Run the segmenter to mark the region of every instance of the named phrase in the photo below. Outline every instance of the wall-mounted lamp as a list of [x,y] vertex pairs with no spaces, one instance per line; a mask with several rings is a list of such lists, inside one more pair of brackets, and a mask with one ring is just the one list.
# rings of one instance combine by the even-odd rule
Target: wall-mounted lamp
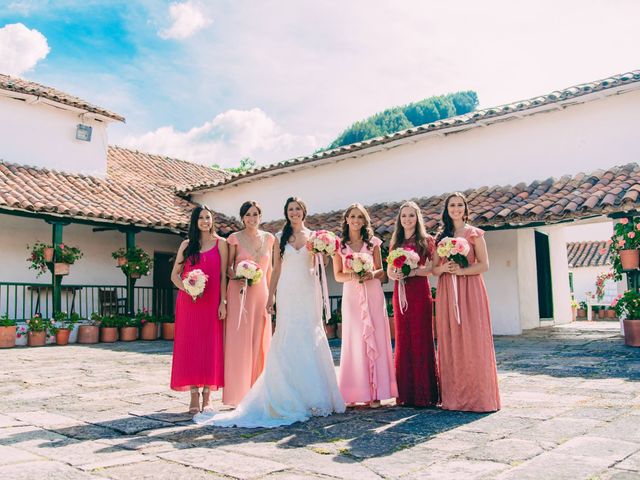
[[88,125],[82,124],[78,124],[77,126],[76,135],[76,139],[78,140],[90,142],[91,140],[92,131],[92,127]]

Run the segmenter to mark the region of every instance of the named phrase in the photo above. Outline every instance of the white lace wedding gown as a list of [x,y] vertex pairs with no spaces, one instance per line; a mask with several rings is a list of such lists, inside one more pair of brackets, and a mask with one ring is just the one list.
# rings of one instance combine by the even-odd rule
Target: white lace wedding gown
[[331,354],[322,324],[318,291],[319,287],[316,277],[312,273],[309,253],[304,246],[298,251],[288,243],[285,248],[277,291],[277,327],[271,343],[263,373],[234,411],[221,413],[205,412],[193,417],[196,423],[205,425],[251,427],[276,427],[307,420],[312,416],[327,416],[334,412],[345,412],[345,405],[338,387]]

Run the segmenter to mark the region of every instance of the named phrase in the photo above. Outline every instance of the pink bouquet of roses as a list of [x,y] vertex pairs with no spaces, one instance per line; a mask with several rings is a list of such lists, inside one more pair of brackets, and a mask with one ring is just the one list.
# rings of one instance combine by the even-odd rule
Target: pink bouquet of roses
[[470,250],[470,245],[466,239],[459,237],[453,238],[449,237],[445,237],[438,243],[437,250],[438,256],[453,261],[464,268],[468,266],[468,261],[467,256]]
[[340,241],[334,233],[326,230],[316,230],[311,233],[306,244],[307,249],[314,254],[318,253],[333,256],[340,247]]
[[417,252],[411,249],[403,248],[396,248],[390,252],[387,258],[387,262],[403,272],[403,276],[408,276],[412,269],[417,268],[420,260],[420,258]]
[[373,271],[374,267],[374,263],[373,258],[370,254],[362,252],[363,253],[358,252],[349,254],[345,258],[345,267],[357,275],[362,279],[367,273]]
[[237,278],[246,280],[248,286],[252,286],[260,281],[263,275],[263,272],[259,265],[255,262],[250,260],[244,260],[239,262],[236,269]]
[[195,269],[190,271],[183,280],[183,285],[186,291],[192,298],[194,302],[203,294],[206,284],[208,277],[201,269]]

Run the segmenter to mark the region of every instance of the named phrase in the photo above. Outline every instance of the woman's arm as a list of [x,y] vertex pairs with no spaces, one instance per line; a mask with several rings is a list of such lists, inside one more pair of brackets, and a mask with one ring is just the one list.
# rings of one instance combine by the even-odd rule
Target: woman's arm
[[333,258],[333,265],[334,277],[336,282],[343,283],[353,280],[358,277],[354,273],[350,272],[343,272],[343,264],[341,255],[336,253]]
[[[226,303],[227,281],[227,274],[226,269],[220,267],[220,301],[218,313],[219,315],[219,319],[222,320],[226,317]],[[218,238],[218,247],[221,259],[221,265],[228,265],[228,247],[227,242],[222,238]]]
[[237,249],[236,245],[230,242],[226,242],[227,244],[228,252],[227,275],[229,280],[234,279],[235,275],[235,260]]
[[281,270],[281,266],[282,260],[280,256],[280,249],[279,243],[276,238],[273,245],[273,252],[272,256],[273,260],[273,269],[269,283],[268,298],[266,309],[269,314],[274,314],[275,294],[277,289],[277,285],[279,278]]
[[458,275],[474,275],[481,274],[489,270],[489,262],[487,249],[485,240],[483,236],[475,236],[474,246],[476,261],[477,262],[464,268],[463,268],[456,264],[455,263],[451,273]]
[[184,265],[184,251],[188,244],[188,240],[184,240],[181,244],[178,250],[171,274],[171,280],[174,285],[181,291],[185,291],[181,276],[183,269]]

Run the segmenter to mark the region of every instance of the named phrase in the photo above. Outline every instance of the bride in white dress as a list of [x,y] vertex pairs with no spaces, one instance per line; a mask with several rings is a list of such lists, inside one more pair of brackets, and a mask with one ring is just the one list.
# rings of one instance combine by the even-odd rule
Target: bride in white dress
[[312,271],[311,255],[305,247],[310,231],[304,225],[306,206],[298,197],[290,197],[285,204],[285,217],[287,221],[283,230],[278,236],[280,243],[274,243],[274,268],[270,284],[267,308],[273,314],[273,299],[277,294],[277,327],[271,343],[263,373],[234,411],[218,413],[204,412],[193,417],[196,423],[205,425],[251,427],[276,427],[307,420],[312,416],[324,416],[345,411],[345,405],[338,387],[332,357],[322,324],[319,285]]

